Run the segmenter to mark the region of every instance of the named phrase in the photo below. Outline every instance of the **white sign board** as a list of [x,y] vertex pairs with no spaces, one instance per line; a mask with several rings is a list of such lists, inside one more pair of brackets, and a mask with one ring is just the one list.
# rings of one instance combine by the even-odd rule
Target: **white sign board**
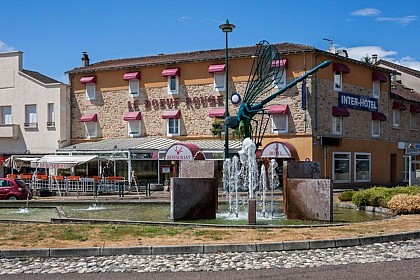
[[194,160],[194,158],[190,149],[187,147],[181,144],[175,144],[168,149],[165,156],[165,160]]
[[282,143],[278,142],[274,142],[269,144],[263,149],[261,156],[261,158],[291,158],[292,156],[290,150]]

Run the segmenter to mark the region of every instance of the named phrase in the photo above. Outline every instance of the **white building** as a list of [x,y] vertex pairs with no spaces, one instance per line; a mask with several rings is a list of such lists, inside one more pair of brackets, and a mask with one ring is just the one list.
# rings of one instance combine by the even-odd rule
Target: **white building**
[[[0,53],[0,163],[12,155],[38,155],[53,154],[58,149],[69,144],[70,134],[70,110],[69,87],[67,85],[34,71],[25,70],[22,66],[23,64],[22,58],[24,54],[20,51]],[[5,176],[6,171],[0,168],[0,177]]]

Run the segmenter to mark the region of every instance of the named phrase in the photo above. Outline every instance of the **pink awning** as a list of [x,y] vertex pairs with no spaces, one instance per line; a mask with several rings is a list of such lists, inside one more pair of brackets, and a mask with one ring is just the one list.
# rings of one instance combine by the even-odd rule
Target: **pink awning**
[[288,59],[279,59],[281,60],[276,60],[272,61],[271,66],[272,67],[282,67],[287,68],[288,66]]
[[287,114],[288,110],[288,105],[278,104],[280,105],[272,105],[268,106],[268,108],[267,112],[270,114]]
[[97,122],[97,114],[83,114],[81,118],[78,120],[81,122]]
[[382,73],[376,72],[372,72],[372,81],[376,81],[385,82],[387,81],[387,77]]
[[406,104],[405,106],[403,103],[397,101],[393,101],[392,108],[394,110],[407,110]]
[[217,117],[224,117],[225,115],[225,108],[211,108],[209,112],[208,116],[212,118]]
[[334,106],[332,108],[332,115],[335,117],[346,117],[350,116],[350,112],[345,108]]
[[219,72],[224,72],[226,67],[226,64],[219,64],[217,65],[210,65],[208,69],[209,74],[210,73]]
[[179,119],[181,115],[181,111],[179,110],[165,110],[163,114],[162,115],[162,119]]
[[420,113],[420,104],[411,104],[410,107],[410,112],[413,113]]
[[343,72],[341,73],[346,74],[350,73],[350,69],[347,65],[339,63],[333,62],[333,71],[336,72]]
[[124,114],[123,119],[124,120],[126,121],[141,120],[141,112],[128,112]]
[[386,121],[387,119],[387,118],[383,113],[377,112],[372,112],[372,120]]
[[172,68],[170,69],[165,69],[162,71],[162,75],[163,77],[174,76],[179,76],[180,74],[180,68]]
[[126,73],[123,75],[123,79],[126,80],[136,79],[140,80],[140,72],[129,72],[131,73]]
[[81,78],[80,81],[82,84],[91,83],[96,83],[96,76],[85,76]]

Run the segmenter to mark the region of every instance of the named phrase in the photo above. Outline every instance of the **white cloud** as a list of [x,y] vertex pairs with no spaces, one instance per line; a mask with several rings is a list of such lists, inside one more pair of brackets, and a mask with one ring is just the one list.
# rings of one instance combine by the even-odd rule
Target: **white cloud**
[[396,23],[402,25],[400,26],[405,26],[409,24],[413,21],[418,20],[418,17],[416,16],[404,16],[406,17],[399,18],[395,18],[379,17],[375,20],[378,21],[387,21]]
[[408,57],[402,57],[401,59],[393,61],[393,62],[407,67],[413,69],[420,71],[420,61],[417,61],[412,58],[412,57],[406,56]]
[[0,40],[0,52],[6,52],[13,51],[16,50],[12,47],[7,45],[7,44]]
[[381,12],[380,10],[372,8],[366,8],[364,9],[360,9],[355,11],[351,13],[351,15],[356,16],[374,16],[380,14]]
[[186,22],[186,21],[190,20],[190,18],[185,16],[181,16],[183,17],[179,17],[178,16],[177,21],[182,22]]

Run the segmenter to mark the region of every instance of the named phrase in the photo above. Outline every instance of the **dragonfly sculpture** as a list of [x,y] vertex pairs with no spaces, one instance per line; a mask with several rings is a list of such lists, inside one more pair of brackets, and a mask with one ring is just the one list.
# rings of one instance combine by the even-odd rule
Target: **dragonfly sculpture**
[[287,84],[276,92],[272,93],[273,88],[276,86],[276,81],[280,81],[284,72],[284,64],[276,47],[264,40],[257,44],[256,50],[247,85],[243,98],[238,99],[242,101],[236,116],[231,116],[226,118],[225,123],[229,128],[237,129],[238,133],[244,138],[249,138],[253,139],[257,146],[261,146],[261,142],[265,132],[269,119],[265,106],[272,100],[319,70],[328,66],[332,62],[329,60],[325,61],[307,72],[300,77]]

